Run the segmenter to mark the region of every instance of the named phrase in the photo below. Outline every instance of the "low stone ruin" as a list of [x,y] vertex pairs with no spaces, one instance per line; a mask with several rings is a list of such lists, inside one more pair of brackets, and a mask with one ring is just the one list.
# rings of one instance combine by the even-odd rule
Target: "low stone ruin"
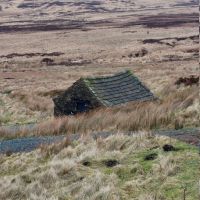
[[129,70],[124,72],[118,73],[110,76],[81,78],[78,80],[69,88],[61,94],[53,97],[54,105],[54,116],[59,117],[65,115],[74,115],[79,113],[86,112],[99,107],[109,107],[113,106],[127,103],[135,101],[136,102],[151,101],[156,99],[151,91],[133,74]]

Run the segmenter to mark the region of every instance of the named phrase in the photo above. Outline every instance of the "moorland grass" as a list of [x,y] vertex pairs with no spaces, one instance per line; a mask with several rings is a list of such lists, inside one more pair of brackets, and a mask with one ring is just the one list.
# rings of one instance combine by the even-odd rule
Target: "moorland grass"
[[84,134],[101,131],[125,131],[150,130],[161,129],[165,128],[178,129],[189,127],[197,127],[199,124],[199,95],[197,86],[182,88],[177,89],[174,85],[173,87],[166,87],[159,95],[159,100],[151,102],[131,103],[110,108],[103,108],[74,116],[69,116],[47,120],[36,125],[34,129],[20,129],[14,134],[3,128],[0,129],[0,138],[9,138],[29,136],[69,134],[78,133]]
[[[54,151],[47,148],[42,148],[30,153],[14,154],[9,157],[1,155],[0,160],[0,191],[1,189],[0,198],[5,199],[13,198],[22,200],[25,199],[68,199],[72,200],[85,199],[107,199],[111,200],[122,199],[126,200],[133,199],[137,200],[150,199],[161,199],[165,200],[172,199],[177,200],[184,199],[184,189],[186,199],[191,200],[198,199],[198,184],[200,176],[199,166],[200,164],[198,149],[180,142],[165,137],[151,136],[147,133],[143,132],[139,132],[132,136],[126,136],[118,134],[105,139],[94,140],[88,136],[74,143],[65,145],[61,144],[60,148],[55,146],[56,150]],[[171,143],[178,151],[167,152],[163,152],[162,145]],[[105,160],[117,160],[116,165],[110,167],[106,166]],[[145,160],[145,156],[155,152],[158,156],[152,160]],[[17,173],[13,173],[17,169]],[[89,164],[86,165],[86,160]]]

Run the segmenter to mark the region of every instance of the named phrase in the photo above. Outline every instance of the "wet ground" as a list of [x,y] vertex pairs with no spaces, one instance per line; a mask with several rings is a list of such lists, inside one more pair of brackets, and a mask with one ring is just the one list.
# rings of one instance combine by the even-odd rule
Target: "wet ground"
[[[33,150],[41,146],[42,145],[48,145],[54,143],[61,142],[67,136],[61,135],[59,136],[51,136],[37,137],[21,138],[10,140],[4,140],[0,142],[0,153],[7,153],[28,152]],[[187,143],[192,145],[199,146],[200,144],[200,128],[193,128],[195,129],[191,129],[171,130],[162,130],[154,131],[153,134],[157,135],[170,137]],[[114,135],[114,133],[108,132],[101,132],[92,134],[93,139],[102,138],[106,138],[112,135]],[[81,138],[81,134],[74,134],[67,137],[71,141],[77,140]],[[131,135],[135,133],[133,133],[124,133],[127,135]]]

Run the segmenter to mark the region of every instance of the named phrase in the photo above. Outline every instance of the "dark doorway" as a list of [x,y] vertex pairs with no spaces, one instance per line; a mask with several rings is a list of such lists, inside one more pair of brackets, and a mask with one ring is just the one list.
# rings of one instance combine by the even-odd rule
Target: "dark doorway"
[[76,104],[76,113],[82,112],[86,112],[89,111],[90,107],[90,101],[86,100],[82,100],[78,99],[79,100],[75,100]]

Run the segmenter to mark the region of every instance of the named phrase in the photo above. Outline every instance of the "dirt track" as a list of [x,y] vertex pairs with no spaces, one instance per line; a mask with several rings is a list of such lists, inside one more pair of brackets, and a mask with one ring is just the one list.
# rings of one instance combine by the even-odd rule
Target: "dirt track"
[[[61,136],[52,136],[38,137],[22,138],[10,140],[5,140],[0,142],[0,153],[8,153],[27,152],[31,151],[42,145],[46,145],[62,141],[65,137],[64,135],[59,135]],[[173,130],[166,130],[154,131],[153,134],[158,135],[170,137],[187,143],[192,145],[199,146],[200,142],[200,128],[195,128],[197,129],[193,129]],[[114,133],[108,132],[101,132],[92,134],[93,139],[102,138],[106,138],[112,135],[114,135]],[[79,134],[74,134],[67,137],[72,141],[80,139],[81,135]],[[125,133],[125,134],[130,136],[134,134],[135,133]]]

